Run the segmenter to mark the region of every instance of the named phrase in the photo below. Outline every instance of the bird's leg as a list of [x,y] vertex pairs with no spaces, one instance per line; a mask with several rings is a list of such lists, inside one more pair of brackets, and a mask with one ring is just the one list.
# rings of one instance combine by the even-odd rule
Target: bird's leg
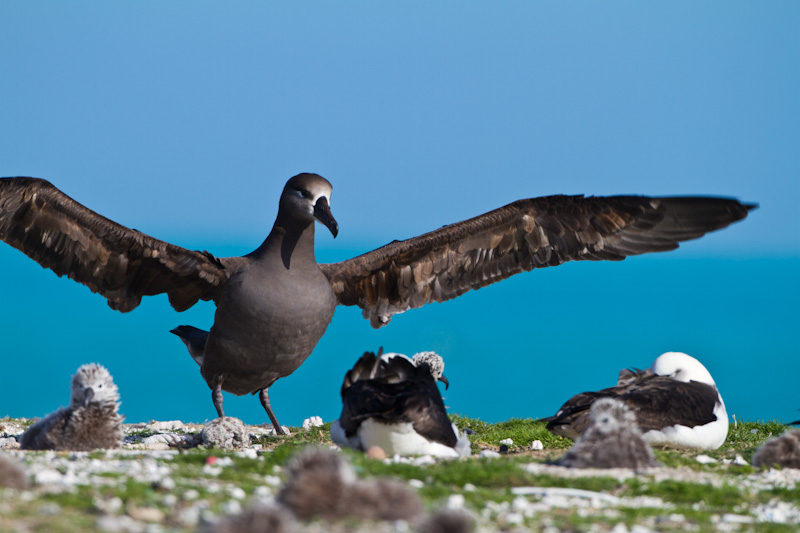
[[259,397],[261,403],[271,421],[272,424],[277,434],[282,435],[286,435],[282,428],[277,419],[271,408],[267,388],[265,388],[260,390]]
[[223,403],[222,386],[224,379],[224,375],[221,374],[214,377],[214,386],[212,390],[212,400],[217,411],[219,418],[224,418]]

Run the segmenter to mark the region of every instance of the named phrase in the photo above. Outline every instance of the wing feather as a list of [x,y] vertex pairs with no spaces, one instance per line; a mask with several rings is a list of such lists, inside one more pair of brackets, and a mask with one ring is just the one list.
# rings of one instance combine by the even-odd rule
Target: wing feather
[[731,199],[710,197],[656,198],[637,196],[595,197],[570,196],[552,196],[518,201],[482,215],[403,241],[395,241],[381,248],[343,262],[319,265],[327,276],[340,303],[344,305],[358,305],[375,328],[388,324],[393,315],[432,302],[442,302],[524,271],[561,264],[571,260],[621,260],[630,255],[676,249],[679,242],[696,238],[744,218],[753,206]]
[[167,293],[171,304],[178,312],[187,309],[200,300],[216,299],[231,273],[245,264],[245,258],[215,258],[208,253],[189,250],[153,238],[141,232],[120,225],[79,204],[45,180],[25,177],[0,179],[0,239],[21,251],[60,276],[66,275],[105,297],[113,309],[126,312],[138,306],[143,296]]

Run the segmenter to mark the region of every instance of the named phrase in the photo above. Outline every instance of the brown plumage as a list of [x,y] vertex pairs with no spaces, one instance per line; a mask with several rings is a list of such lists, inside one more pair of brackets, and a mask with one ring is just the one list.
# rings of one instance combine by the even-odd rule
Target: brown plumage
[[355,518],[377,520],[417,520],[423,512],[423,507],[417,495],[402,482],[387,479],[358,480],[352,466],[340,453],[327,449],[310,447],[296,455],[287,466],[287,481],[278,496],[278,501],[289,509],[299,518],[306,520],[314,518],[332,519]]
[[20,437],[20,448],[32,450],[58,450],[86,451],[121,447],[123,434],[122,426],[123,416],[119,415],[118,390],[109,373],[103,366],[96,364],[81,365],[72,379],[71,401],[69,406],[60,408],[28,428]]
[[475,529],[473,519],[465,512],[461,510],[442,509],[435,512],[422,523],[417,530],[417,533],[471,533]]
[[27,477],[25,470],[15,461],[3,454],[0,454],[0,487],[11,488],[21,490],[27,488],[28,484]]
[[340,303],[346,305],[358,305],[374,327],[385,325],[393,315],[432,302],[442,302],[524,271],[561,264],[571,260],[623,260],[626,256],[676,249],[679,242],[696,238],[745,217],[753,205],[744,205],[735,200],[716,198],[680,198],[551,196],[517,201],[485,214],[403,241],[396,241],[374,251],[340,263],[321,265],[329,279]]
[[[406,240],[395,242],[347,261],[319,265],[330,281],[341,305],[359,305],[377,327],[386,323],[392,314],[433,302],[441,302],[523,271],[560,264],[572,260],[621,260],[628,256],[675,249],[681,241],[693,239],[742,219],[755,205],[717,197],[675,197],[655,198],[638,196],[592,197],[561,195],[520,200],[473,218]],[[184,249],[115,223],[77,203],[45,180],[25,177],[0,179],[0,238],[60,275],[66,275],[106,297],[111,307],[124,312],[137,307],[142,296],[167,293],[175,310],[183,311],[201,299],[216,301],[231,274],[249,262],[243,257],[217,258],[208,253]]]
[[559,465],[575,468],[630,468],[637,469],[658,466],[650,447],[644,440],[637,426],[635,413],[622,401],[610,398],[601,398],[593,403],[590,410],[590,420],[589,425],[583,434],[559,461]]
[[291,513],[282,507],[274,505],[259,505],[250,508],[238,515],[226,517],[215,524],[202,528],[201,531],[212,533],[292,533],[299,530],[298,525]]
[[781,435],[767,440],[755,453],[752,460],[753,465],[764,467],[780,466],[786,468],[791,468],[800,469],[800,430],[795,429],[791,429]]
[[689,448],[719,448],[727,437],[728,421],[724,404],[714,381],[707,369],[697,359],[680,352],[668,352],[658,357],[649,370],[627,369],[620,371],[617,385],[597,391],[578,394],[567,400],[553,417],[547,418],[547,429],[554,433],[574,439],[584,432],[590,420],[590,407],[600,398],[613,398],[624,402],[635,413],[637,425],[644,434],[644,439],[654,445],[665,445]]
[[200,300],[214,300],[218,306],[214,325],[209,332],[183,325],[172,331],[183,339],[211,390],[218,416],[223,416],[222,390],[239,395],[260,392],[260,400],[277,431],[282,432],[269,403],[268,388],[278,379],[289,375],[306,360],[330,322],[336,305],[359,305],[374,328],[387,324],[395,314],[433,302],[441,302],[524,271],[574,260],[620,260],[630,255],[676,249],[680,241],[696,238],[742,219],[756,206],[724,198],[680,198],[552,196],[518,201],[485,214],[403,241],[396,241],[372,252],[338,263],[317,265],[314,255],[314,221],[322,222],[335,236],[339,228],[328,207],[331,184],[316,174],[300,174],[286,182],[274,228],[260,248],[243,257],[216,258],[207,252],[187,250],[120,225],[80,205],[45,180],[24,177],[0,179],[0,238],[60,275],[66,275],[105,297],[112,308],[123,312],[135,309],[143,296],[167,293],[172,307],[181,312]]

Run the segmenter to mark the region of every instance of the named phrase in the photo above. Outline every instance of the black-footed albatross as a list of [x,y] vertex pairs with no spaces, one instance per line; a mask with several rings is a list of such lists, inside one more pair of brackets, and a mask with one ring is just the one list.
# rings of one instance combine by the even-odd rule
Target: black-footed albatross
[[336,305],[359,305],[374,328],[387,324],[393,315],[432,302],[441,302],[524,271],[574,260],[623,260],[626,256],[675,249],[681,241],[696,238],[745,218],[754,205],[727,198],[617,196],[613,197],[553,196],[521,200],[476,217],[403,241],[396,241],[366,254],[339,263],[317,264],[314,255],[314,220],[322,223],[336,236],[339,228],[329,208],[331,184],[319,175],[304,173],[290,179],[283,190],[274,227],[262,245],[246,256],[221,258],[169,244],[109,220],[79,204],[45,180],[27,177],[0,178],[0,238],[60,275],[66,275],[105,297],[112,308],[126,313],[137,306],[143,296],[166,293],[173,308],[182,312],[201,300],[215,300],[217,307],[214,324],[208,333],[191,327],[176,327],[210,387],[217,412],[222,417],[222,389],[238,395],[257,392],[277,432],[283,432],[269,404],[268,389],[276,379],[292,374],[307,358],[330,323]]

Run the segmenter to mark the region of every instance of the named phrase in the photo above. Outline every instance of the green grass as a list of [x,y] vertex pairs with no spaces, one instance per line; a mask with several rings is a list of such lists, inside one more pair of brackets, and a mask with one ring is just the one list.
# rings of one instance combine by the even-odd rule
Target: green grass
[[[778,500],[800,507],[800,487],[751,489],[742,480],[758,472],[756,468],[722,463],[739,455],[749,461],[756,448],[768,438],[783,432],[787,426],[778,422],[740,422],[730,428],[728,440],[719,450],[701,452],[664,449],[654,451],[661,464],[714,477],[718,482],[693,482],[670,479],[656,480],[652,474],[644,473],[621,480],[609,475],[566,477],[557,469],[532,472],[522,467],[530,463],[553,463],[573,444],[570,440],[550,434],[541,420],[513,419],[495,425],[463,416],[452,416],[456,426],[473,430],[470,440],[474,454],[484,449],[498,450],[501,439],[511,438],[514,444],[507,453],[495,458],[474,458],[421,465],[370,460],[363,454],[350,450],[344,450],[360,477],[388,477],[424,482],[418,492],[429,509],[439,508],[453,494],[463,495],[466,506],[479,516],[490,501],[501,507],[515,500],[512,487],[567,487],[610,494],[620,498],[653,497],[669,504],[671,509],[621,507],[586,513],[576,508],[558,509],[524,518],[523,525],[536,530],[546,526],[578,531],[589,529],[606,530],[623,521],[628,527],[644,521],[653,530],[670,530],[669,514],[680,514],[697,531],[712,531],[719,516],[729,513],[750,515],[754,506]],[[306,431],[294,427],[290,437],[261,437],[255,442],[264,448],[257,458],[239,456],[235,453],[199,447],[155,459],[170,468],[179,507],[189,505],[183,498],[191,491],[197,491],[197,499],[206,501],[210,511],[219,514],[230,499],[230,488],[241,488],[250,498],[265,482],[266,476],[283,475],[280,468],[307,445],[330,445],[329,426]],[[152,484],[134,481],[122,472],[98,474],[109,485],[83,486],[68,492],[31,490],[35,497],[22,497],[18,492],[0,489],[0,532],[17,530],[50,531],[92,530],[100,512],[93,502],[121,498],[123,514],[130,506],[135,508],[154,507],[164,512],[169,528],[181,529],[173,522],[175,510],[165,503],[167,494]],[[742,529],[750,531],[792,531],[783,525],[751,523]],[[142,456],[95,452],[89,458],[140,461]],[[212,475],[206,465],[210,456],[225,459]],[[40,511],[42,504],[56,504],[61,511],[54,517]],[[716,458],[718,463],[700,464],[695,460],[700,453]],[[39,460],[47,456],[39,452],[28,452],[26,461]],[[530,444],[537,439],[543,443],[544,451],[530,451]],[[490,513],[489,525],[496,517]]]

